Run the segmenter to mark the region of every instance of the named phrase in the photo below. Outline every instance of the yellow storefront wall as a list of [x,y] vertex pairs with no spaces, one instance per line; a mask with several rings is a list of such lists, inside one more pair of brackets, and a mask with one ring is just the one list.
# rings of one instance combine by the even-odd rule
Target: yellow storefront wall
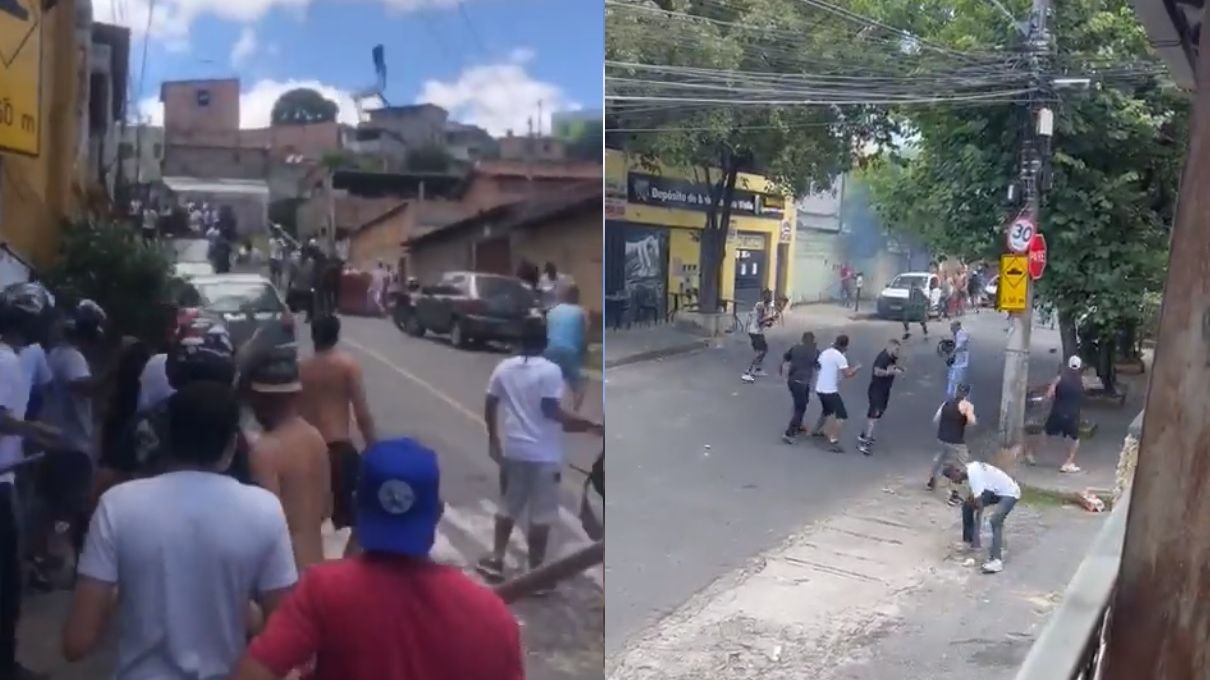
[[[673,292],[698,287],[700,267],[700,250],[698,232],[705,227],[705,213],[701,211],[640,205],[627,202],[621,212],[609,218],[633,223],[667,227],[669,234],[669,272],[668,291]],[[779,253],[778,245],[783,220],[793,224],[793,201],[786,198],[786,216],[778,218],[737,215],[732,217],[730,234],[720,276],[720,297],[727,300],[734,299],[736,251],[748,234],[764,236],[767,259],[763,286],[776,291]],[[624,196],[628,173],[632,171],[700,181],[702,177],[689,170],[663,167],[652,168],[629,159],[623,152],[606,149],[605,172],[607,186],[621,191]],[[778,194],[772,182],[761,176],[740,173],[735,188],[761,194]],[[794,229],[790,229],[785,265],[784,282],[792,281]]]
[[80,58],[75,29],[76,0],[61,0],[43,17],[41,111],[41,153],[35,157],[0,152],[0,240],[9,244],[14,250],[40,267],[49,266],[57,251],[61,224],[72,212],[76,202],[72,182],[80,110],[77,96]]

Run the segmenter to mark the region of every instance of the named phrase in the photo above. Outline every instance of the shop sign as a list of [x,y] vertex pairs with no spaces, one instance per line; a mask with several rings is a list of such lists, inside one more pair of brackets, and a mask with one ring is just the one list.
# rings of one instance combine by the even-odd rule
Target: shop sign
[[[683,179],[636,173],[630,173],[628,177],[628,200],[632,203],[658,207],[690,210],[706,212],[711,204],[710,191],[706,185]],[[732,214],[745,215],[758,215],[757,193],[736,189],[733,194]]]

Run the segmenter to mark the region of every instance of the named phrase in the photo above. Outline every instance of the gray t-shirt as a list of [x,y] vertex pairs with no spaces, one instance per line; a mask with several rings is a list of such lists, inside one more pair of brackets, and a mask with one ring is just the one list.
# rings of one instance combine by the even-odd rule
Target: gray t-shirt
[[93,403],[90,396],[73,392],[72,384],[91,377],[91,372],[87,361],[77,347],[65,344],[54,347],[46,357],[52,379],[46,394],[42,413],[44,421],[59,430],[75,451],[86,453],[93,457],[95,448],[94,437]]
[[273,493],[212,472],[178,471],[120,484],[104,494],[93,517],[79,567],[79,575],[115,585],[121,593],[117,610],[118,650],[116,680],[226,680],[245,648],[247,603],[258,594],[288,588],[298,580],[283,508]]

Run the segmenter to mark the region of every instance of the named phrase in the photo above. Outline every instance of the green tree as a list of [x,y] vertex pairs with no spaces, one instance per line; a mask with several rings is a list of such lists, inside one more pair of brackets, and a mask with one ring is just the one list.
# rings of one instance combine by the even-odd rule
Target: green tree
[[271,113],[271,125],[300,125],[335,121],[339,112],[339,106],[312,88],[296,88],[283,93],[274,104]]
[[[738,172],[757,172],[770,178],[781,190],[794,195],[814,186],[830,186],[837,175],[848,168],[856,147],[865,140],[887,140],[890,131],[878,111],[859,106],[630,106],[614,105],[607,116],[610,128],[635,131],[610,134],[610,143],[624,147],[650,166],[657,162],[690,169],[710,191],[700,243],[701,278],[699,299],[702,310],[718,309],[721,271]],[[626,94],[642,95],[648,74],[634,64],[706,69],[742,73],[803,73],[821,69],[841,70],[850,59],[862,59],[862,63],[889,60],[885,55],[865,50],[853,41],[839,40],[818,28],[819,14],[797,0],[732,0],[723,11],[718,2],[690,0],[630,1],[606,6],[607,95],[624,85]]]
[[[1173,215],[1188,123],[1189,101],[1146,64],[1152,57],[1146,35],[1125,0],[1073,0],[1056,4],[1052,25],[1057,46],[1056,67],[1074,76],[1091,75],[1094,84],[1085,92],[1060,91],[1054,110],[1053,161],[1044,176],[1045,193],[1040,225],[1049,245],[1048,267],[1036,290],[1039,303],[1058,311],[1067,354],[1078,350],[1095,364],[1107,392],[1115,392],[1113,365],[1124,329],[1129,336],[1142,320],[1145,295],[1161,289],[1167,251],[1167,229]],[[906,109],[898,113],[910,133],[899,147],[887,149],[866,171],[878,210],[892,227],[911,233],[941,252],[972,259],[995,258],[1003,250],[1004,226],[1021,206],[1007,202],[1008,190],[1019,174],[1021,137],[1029,120],[1021,104],[1000,104],[981,107]],[[868,13],[918,32],[924,38],[955,46],[1014,46],[1014,28],[984,0],[921,4],[915,0],[869,0]],[[1012,2],[1011,9],[1024,18],[1029,11],[1024,2]],[[1141,68],[1124,69],[1123,64],[1141,64]]]

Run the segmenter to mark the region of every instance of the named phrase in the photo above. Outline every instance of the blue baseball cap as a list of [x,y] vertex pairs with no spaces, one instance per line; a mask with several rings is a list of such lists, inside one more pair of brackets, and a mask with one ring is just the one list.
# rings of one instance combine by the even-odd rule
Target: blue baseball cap
[[428,556],[434,544],[436,531],[442,512],[440,496],[440,475],[436,452],[409,437],[377,442],[363,453],[357,495],[356,531],[358,542],[368,551],[419,557]]

